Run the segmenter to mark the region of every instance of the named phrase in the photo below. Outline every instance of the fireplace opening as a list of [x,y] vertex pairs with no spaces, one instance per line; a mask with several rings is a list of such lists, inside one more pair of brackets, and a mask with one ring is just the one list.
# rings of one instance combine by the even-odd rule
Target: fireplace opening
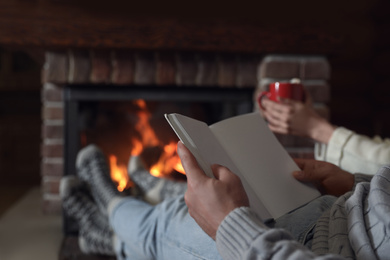
[[[229,117],[253,111],[253,88],[190,87],[166,86],[157,86],[77,85],[66,85],[64,89],[65,115],[64,175],[76,175],[75,163],[78,152],[81,148],[90,144],[94,144],[101,148],[109,160],[111,176],[120,191],[127,189],[133,185],[127,171],[129,159],[133,156],[139,156],[151,174],[159,177],[185,181],[186,179],[176,152],[176,147],[178,139],[163,115],[167,113],[178,113],[198,119],[210,124]],[[64,234],[77,234],[78,229],[75,223],[64,214]]]

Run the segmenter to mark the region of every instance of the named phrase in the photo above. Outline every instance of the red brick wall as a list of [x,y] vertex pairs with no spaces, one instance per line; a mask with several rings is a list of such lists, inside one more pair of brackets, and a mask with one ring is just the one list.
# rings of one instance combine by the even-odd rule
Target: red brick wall
[[63,175],[63,110],[62,87],[48,83],[44,83],[42,90],[42,123],[41,166],[41,170],[43,194],[43,210],[47,213],[58,213],[61,211],[59,193],[59,184],[60,180]]

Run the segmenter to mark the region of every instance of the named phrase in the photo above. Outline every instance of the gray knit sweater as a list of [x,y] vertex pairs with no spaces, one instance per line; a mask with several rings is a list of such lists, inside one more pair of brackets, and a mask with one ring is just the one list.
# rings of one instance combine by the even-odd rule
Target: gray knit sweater
[[230,213],[221,224],[218,230],[216,239],[217,247],[223,259],[268,259],[277,260],[336,259],[362,259],[366,260],[377,259],[390,259],[390,166],[385,166],[376,173],[370,182],[362,182],[356,185],[354,191],[341,196],[334,204],[330,210],[324,213],[317,223],[312,247],[313,252],[293,239],[287,231],[282,229],[269,229],[262,222],[248,207],[239,208]]

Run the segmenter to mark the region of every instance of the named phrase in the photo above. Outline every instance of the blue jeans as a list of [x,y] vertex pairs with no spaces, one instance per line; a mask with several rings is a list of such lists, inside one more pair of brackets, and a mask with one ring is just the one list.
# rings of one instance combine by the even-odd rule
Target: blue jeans
[[[155,206],[153,206],[140,200],[130,197],[124,198],[115,206],[110,215],[110,222],[118,239],[116,246],[116,250],[118,259],[167,259],[171,260],[180,259],[211,259],[216,260],[221,258],[216,248],[215,241],[210,238],[197,224],[188,213],[187,207],[184,201],[184,196],[166,200]],[[315,224],[320,215],[331,206],[336,198],[332,196],[323,196],[302,207],[276,220],[266,224],[271,227],[284,228],[291,232],[294,238],[303,244],[310,245]]]
[[282,228],[288,230],[297,241],[311,249],[312,238],[313,240],[314,231],[318,218],[327,210],[328,210],[338,198],[330,195],[326,195],[320,197],[297,209],[267,224],[269,227]]
[[116,249],[118,259],[167,259],[171,260],[180,259],[221,259],[221,258],[216,248],[215,241],[208,236],[197,224],[189,214],[183,196],[177,198],[166,200],[155,206],[153,206],[140,200],[130,197],[124,198],[112,211],[110,215],[110,223],[114,230],[118,238]]

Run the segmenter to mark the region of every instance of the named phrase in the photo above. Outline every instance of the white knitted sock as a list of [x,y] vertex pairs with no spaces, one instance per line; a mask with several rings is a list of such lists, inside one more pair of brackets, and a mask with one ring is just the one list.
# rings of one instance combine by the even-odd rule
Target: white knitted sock
[[114,255],[113,238],[113,232],[109,224],[107,216],[101,213],[91,196],[87,185],[76,176],[65,176],[61,179],[60,186],[60,195],[62,199],[64,212],[68,216],[74,219],[78,225],[79,229],[79,242],[80,250],[84,253],[92,253],[108,255]]
[[104,154],[96,145],[90,145],[80,150],[77,156],[76,165],[77,173],[81,180],[85,181],[89,186],[93,197],[100,209],[103,213],[107,214],[107,206],[110,201],[117,196],[123,195],[117,190],[115,183],[111,180],[109,167]]
[[140,158],[136,156],[132,156],[129,161],[128,171],[131,179],[137,186],[141,192],[144,196],[144,200],[152,204],[156,204],[162,201],[162,200],[184,194],[187,188],[187,183],[180,181],[174,181],[166,179],[155,177],[150,174],[145,168],[142,163]]

